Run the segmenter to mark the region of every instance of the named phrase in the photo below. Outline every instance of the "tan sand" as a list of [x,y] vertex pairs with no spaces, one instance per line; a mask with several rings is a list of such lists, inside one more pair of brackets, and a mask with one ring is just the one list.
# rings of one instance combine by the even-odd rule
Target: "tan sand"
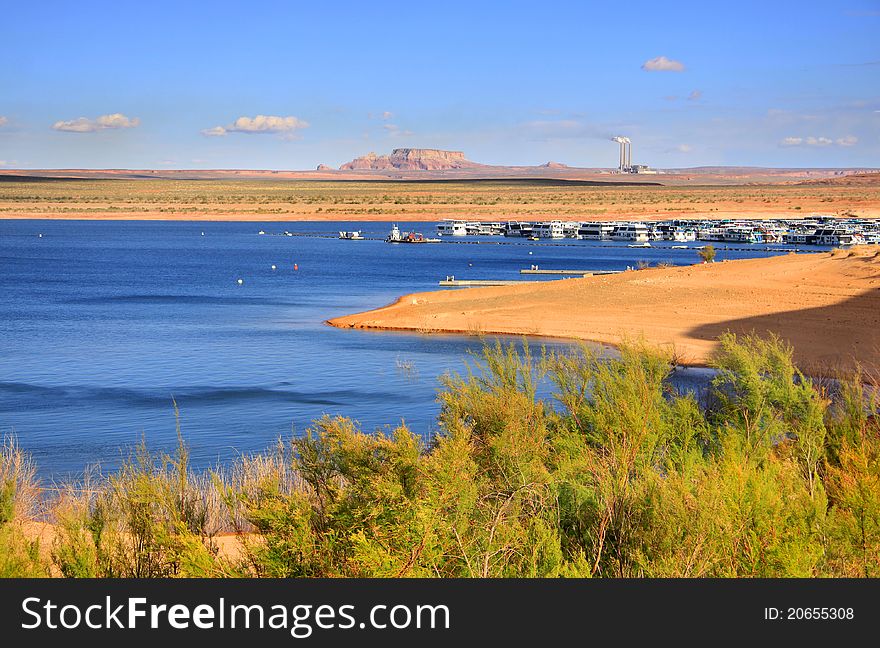
[[880,368],[880,249],[864,247],[852,250],[733,261],[683,267],[647,269],[612,275],[508,286],[419,293],[402,297],[394,304],[368,312],[332,319],[329,324],[340,327],[414,330],[428,332],[499,333],[570,338],[617,344],[627,337],[643,337],[649,343],[674,346],[677,355],[684,364],[706,364],[717,344],[716,338],[725,331],[766,334],[773,331],[795,347],[795,359],[806,372],[824,374],[851,370],[856,360],[869,368]]

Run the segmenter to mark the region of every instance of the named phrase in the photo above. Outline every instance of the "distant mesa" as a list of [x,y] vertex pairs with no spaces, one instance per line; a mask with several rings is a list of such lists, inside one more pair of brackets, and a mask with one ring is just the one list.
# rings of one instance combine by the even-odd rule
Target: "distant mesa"
[[318,164],[316,168],[317,171],[332,171],[335,170],[331,167],[325,164]]
[[484,165],[466,159],[463,152],[432,149],[399,148],[393,150],[390,155],[376,155],[374,151],[340,166],[340,170],[423,170],[428,171],[473,168],[483,167]]
[[565,168],[570,168],[566,164],[553,161],[549,161],[544,164],[540,165],[543,168],[556,168],[560,169]]

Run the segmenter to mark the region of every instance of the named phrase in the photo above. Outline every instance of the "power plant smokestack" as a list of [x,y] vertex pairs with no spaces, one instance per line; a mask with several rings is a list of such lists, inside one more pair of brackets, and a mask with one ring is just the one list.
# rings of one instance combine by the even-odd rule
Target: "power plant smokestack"
[[631,166],[631,142],[628,137],[620,136],[616,136],[611,139],[619,144],[619,172],[621,173],[628,172]]

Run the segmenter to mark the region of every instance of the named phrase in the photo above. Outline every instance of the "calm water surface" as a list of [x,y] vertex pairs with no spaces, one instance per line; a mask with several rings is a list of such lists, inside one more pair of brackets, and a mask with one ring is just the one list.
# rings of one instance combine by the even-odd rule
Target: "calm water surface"
[[[388,223],[243,223],[28,221],[0,221],[0,433],[12,432],[34,456],[44,477],[76,476],[88,465],[116,468],[127,447],[144,437],[153,449],[173,448],[176,438],[172,399],[179,404],[182,428],[197,466],[208,466],[246,452],[262,450],[279,437],[302,431],[323,413],[351,416],[369,430],[404,421],[419,434],[428,435],[436,428],[438,375],[463,369],[469,351],[480,350],[479,340],[463,337],[339,330],[322,324],[326,319],[387,304],[404,293],[434,289],[446,275],[477,279],[520,279],[519,269],[535,264],[549,268],[623,269],[640,261],[686,264],[696,262],[695,250],[645,249],[583,241],[530,241],[494,238],[487,244],[388,245],[380,241],[342,241],[332,238],[259,235],[290,231],[332,236],[340,229],[361,229],[366,236],[385,237]],[[721,252],[720,259],[767,254],[755,252]],[[400,225],[434,235],[433,224]]]

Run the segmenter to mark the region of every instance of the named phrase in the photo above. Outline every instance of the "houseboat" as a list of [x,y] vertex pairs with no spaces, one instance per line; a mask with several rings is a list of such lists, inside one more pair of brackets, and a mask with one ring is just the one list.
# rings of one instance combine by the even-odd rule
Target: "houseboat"
[[535,224],[533,228],[533,234],[539,238],[560,239],[565,237],[562,221],[555,220],[554,221],[540,222]]
[[626,223],[620,225],[615,228],[612,234],[612,239],[615,240],[641,243],[645,243],[649,241],[649,234],[647,226],[643,223]]
[[605,222],[586,222],[581,224],[578,230],[578,238],[590,240],[611,240],[614,229],[614,224]]
[[533,233],[533,227],[531,223],[527,222],[513,221],[506,222],[504,229],[504,235],[511,237],[531,237]]
[[848,246],[857,244],[864,241],[863,237],[859,237],[851,231],[841,228],[835,228],[821,228],[816,231],[815,236],[815,244],[825,246]]
[[437,225],[438,236],[466,236],[468,232],[464,221],[454,220],[445,220]]

